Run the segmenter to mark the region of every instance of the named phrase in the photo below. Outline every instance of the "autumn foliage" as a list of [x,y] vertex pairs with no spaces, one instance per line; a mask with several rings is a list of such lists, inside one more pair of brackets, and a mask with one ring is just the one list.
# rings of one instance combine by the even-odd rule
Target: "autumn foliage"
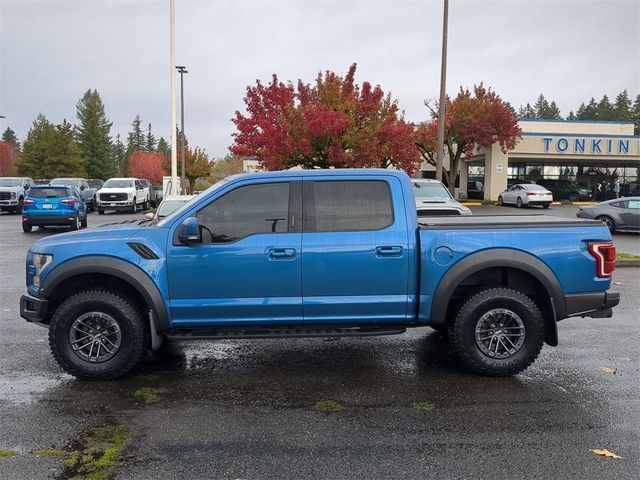
[[255,86],[247,87],[245,101],[247,116],[237,111],[233,120],[237,128],[230,151],[235,155],[257,157],[269,171],[299,166],[306,168],[387,167],[392,166],[413,173],[419,168],[420,156],[414,144],[414,134],[412,125],[405,121],[395,101],[378,86],[373,86],[368,82],[363,82],[361,86],[355,83],[356,64],[353,64],[345,77],[330,71],[318,75],[314,84],[306,84],[300,80],[296,84],[280,82],[275,74],[269,84],[265,85],[258,80]]
[[[503,152],[514,149],[520,138],[521,131],[516,118],[507,104],[494,91],[481,85],[474,86],[473,92],[462,88],[453,100],[447,97],[446,104],[445,129],[445,149],[449,156],[450,164],[448,169],[444,169],[450,190],[453,191],[460,160],[470,155],[479,147],[487,148],[497,142]],[[431,112],[432,119],[419,125],[415,133],[416,144],[424,160],[433,165],[436,165],[437,138],[438,122],[436,109],[432,107]]]
[[164,157],[161,153],[155,152],[149,152],[140,150],[136,150],[132,154],[129,160],[129,175],[138,178],[147,179],[154,184],[162,184],[162,178],[164,174],[163,167]]
[[17,156],[14,149],[12,145],[7,142],[0,142],[0,176],[10,176],[15,175],[15,165],[17,162]]

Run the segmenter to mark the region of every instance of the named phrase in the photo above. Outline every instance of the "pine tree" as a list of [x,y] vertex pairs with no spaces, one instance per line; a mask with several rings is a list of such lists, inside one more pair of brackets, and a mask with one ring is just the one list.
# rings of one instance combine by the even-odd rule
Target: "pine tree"
[[76,136],[72,125],[65,120],[60,125],[55,125],[48,121],[45,116],[40,113],[34,121],[23,146],[23,155],[18,167],[19,174],[36,178],[50,178],[68,176],[86,177],[86,162],[76,141]]
[[640,95],[637,95],[634,102],[631,112],[631,119],[634,123],[634,131],[635,135],[640,135]]
[[510,111],[511,111],[514,118],[518,118],[518,115],[516,111],[510,103],[511,102],[506,102],[505,104]]
[[546,118],[548,119],[552,119],[561,120],[562,118],[560,110],[555,101],[552,101],[549,106],[549,107]]
[[614,116],[614,111],[613,106],[610,102],[608,96],[605,94],[597,106],[596,112],[596,116],[598,120],[612,120]]
[[156,151],[162,154],[167,157],[171,156],[170,146],[169,145],[163,137],[160,137],[160,138],[157,144],[157,148]]
[[535,118],[544,119],[548,118],[550,106],[543,94],[540,94],[535,104],[534,103]]
[[21,145],[15,133],[11,128],[7,127],[5,131],[2,136],[2,141],[9,143],[13,148],[14,152],[18,155],[22,154],[21,153]]
[[570,111],[569,115],[567,116],[567,120],[577,120],[577,118],[573,111]]
[[128,133],[126,153],[125,156],[124,168],[123,172],[128,172],[128,161],[132,154],[137,150],[145,150],[146,145],[146,141],[145,136],[141,128],[141,121],[138,114],[134,119],[131,124],[133,130]]
[[630,98],[629,98],[627,90],[625,89],[617,95],[613,105],[613,120],[627,121],[631,119],[631,111],[632,103]]
[[113,144],[112,153],[113,164],[115,165],[118,176],[127,176],[127,171],[125,167],[126,163],[126,151],[125,147],[120,138],[120,134],[117,134],[116,138],[116,142]]
[[146,143],[145,147],[147,152],[154,152],[156,149],[156,145],[157,143],[155,138],[152,133],[151,123],[149,123],[147,132],[146,137]]
[[76,106],[77,117],[80,123],[76,128],[78,144],[82,153],[87,160],[87,173],[90,178],[108,179],[116,172],[112,157],[112,144],[110,134],[112,124],[106,117],[103,103],[97,90],[88,89],[84,94]]
[[581,107],[578,109],[577,116],[579,120],[598,120],[598,105],[593,97],[592,97],[587,105],[581,104]]

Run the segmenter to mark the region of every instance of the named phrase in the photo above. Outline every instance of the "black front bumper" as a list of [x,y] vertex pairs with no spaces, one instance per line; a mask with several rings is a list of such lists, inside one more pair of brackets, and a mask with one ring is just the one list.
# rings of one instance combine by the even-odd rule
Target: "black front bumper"
[[22,296],[20,300],[20,316],[29,322],[46,325],[46,322],[48,310],[48,301],[27,294]]
[[605,318],[609,318],[613,315],[612,308],[619,304],[620,298],[619,292],[593,292],[570,294],[565,295],[565,299],[566,317],[580,316],[584,317]]

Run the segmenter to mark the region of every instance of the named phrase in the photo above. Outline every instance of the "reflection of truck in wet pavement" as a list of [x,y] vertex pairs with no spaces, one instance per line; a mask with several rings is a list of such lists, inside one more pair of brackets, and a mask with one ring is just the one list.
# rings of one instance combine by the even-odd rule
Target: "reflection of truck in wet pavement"
[[113,224],[84,232],[63,234],[37,240],[27,256],[27,294],[21,298],[21,316],[48,327],[52,354],[67,372],[82,378],[118,378],[135,366],[148,348],[156,349],[166,340],[396,335],[411,327],[429,326],[447,332],[453,351],[465,366],[481,374],[503,376],[521,372],[535,360],[544,343],[558,345],[556,322],[571,316],[610,317],[620,295],[608,291],[616,255],[608,229],[598,221],[532,216],[440,216],[417,219],[411,180],[400,171],[368,170],[294,171],[238,175],[222,181],[158,222]]

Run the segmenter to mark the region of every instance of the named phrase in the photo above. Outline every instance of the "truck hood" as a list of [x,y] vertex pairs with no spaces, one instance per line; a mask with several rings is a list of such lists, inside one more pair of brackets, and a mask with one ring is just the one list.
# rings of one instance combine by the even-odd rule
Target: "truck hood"
[[16,192],[14,193],[22,192],[22,187],[17,186],[15,187],[0,187],[0,192]]
[[141,228],[136,221],[135,223],[119,223],[102,226],[94,229],[81,231],[67,232],[46,237],[38,240],[32,244],[30,250],[39,253],[47,253],[60,246],[66,249],[74,248],[74,244],[80,251],[90,244],[101,244],[112,241],[125,241],[136,237]]
[[135,188],[131,187],[127,187],[129,188],[103,188],[97,191],[98,194],[121,193],[135,193]]

